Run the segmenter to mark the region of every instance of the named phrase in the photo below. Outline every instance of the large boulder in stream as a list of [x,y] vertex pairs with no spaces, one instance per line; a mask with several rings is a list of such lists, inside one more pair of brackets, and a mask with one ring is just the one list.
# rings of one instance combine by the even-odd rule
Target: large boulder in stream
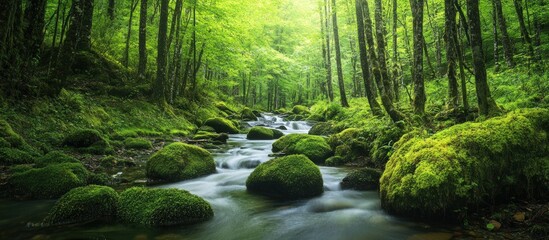
[[341,181],[340,185],[342,189],[351,189],[355,190],[366,191],[375,190],[379,188],[379,181],[382,173],[380,170],[369,168],[363,168],[354,171],[350,173]]
[[483,122],[470,122],[453,126],[430,136],[426,133],[417,131],[404,135],[395,145],[396,150],[388,162],[380,181],[380,192],[382,207],[394,214],[426,218],[451,217],[457,212],[466,209],[473,210],[488,203],[507,201],[511,199],[547,199],[549,192],[549,109],[524,109],[509,113],[505,116],[492,118]]
[[223,118],[218,117],[216,118],[211,118],[205,121],[204,125],[212,128],[218,133],[222,133],[235,134],[239,133],[239,131],[237,127],[230,120]]
[[113,189],[105,186],[89,185],[90,186],[81,187],[73,189],[61,197],[50,211],[44,221],[45,224],[50,225],[60,225],[86,223],[102,220],[108,221],[116,218],[119,196],[117,192]]
[[318,167],[304,155],[292,155],[273,159],[261,164],[251,173],[246,182],[247,191],[264,195],[275,198],[288,200],[306,198],[317,196],[323,194],[323,181],[321,173]]
[[247,135],[247,139],[250,140],[267,140],[278,139],[284,135],[281,131],[274,129],[265,128],[265,127],[256,126],[252,128],[251,128]]
[[283,152],[286,154],[302,154],[308,157],[309,159],[318,164],[322,164],[328,158],[334,154],[328,143],[326,139],[320,136],[316,136],[305,134],[289,134],[274,142],[272,146],[272,150],[274,153]]
[[151,189],[138,187],[134,187],[121,192],[118,212],[119,217],[122,222],[152,226],[168,226],[192,224],[206,221],[212,218],[214,214],[212,209],[209,203],[203,199],[184,190],[172,189]]
[[258,116],[250,109],[248,108],[244,108],[241,112],[241,119],[244,121],[256,121]]
[[168,145],[151,156],[146,165],[146,174],[149,179],[165,181],[176,181],[194,178],[216,172],[215,163],[210,153],[206,150],[199,147],[179,142]]

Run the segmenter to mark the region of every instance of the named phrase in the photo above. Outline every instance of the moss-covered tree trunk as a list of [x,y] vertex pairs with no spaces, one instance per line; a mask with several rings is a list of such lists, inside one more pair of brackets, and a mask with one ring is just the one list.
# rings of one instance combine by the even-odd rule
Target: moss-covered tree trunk
[[64,46],[63,46],[65,54],[72,54],[79,51],[87,51],[91,50],[91,34],[93,18],[94,0],[73,0],[71,10],[70,25],[67,31]]
[[340,44],[339,37],[339,32],[337,18],[337,11],[336,0],[332,0],[332,16],[333,26],[332,24],[334,35],[334,41],[336,57],[336,61],[338,77],[338,81],[340,96],[341,105],[344,107],[349,107],[349,106],[346,95],[344,82],[342,65],[341,54]]
[[161,0],[160,11],[160,18],[158,34],[157,60],[157,74],[156,79],[153,85],[153,97],[157,103],[162,105],[166,103],[165,90],[166,75],[167,59],[167,29],[169,0]]
[[[322,92],[324,92],[326,96],[326,98],[330,100],[331,101],[327,87],[328,87],[328,83],[331,82],[330,78],[331,78],[328,73],[331,73],[331,69],[328,65],[327,53],[326,46],[326,42],[328,42],[323,40],[322,38],[321,43],[323,59],[323,66],[326,72],[326,80],[324,84],[321,84],[321,86],[324,85],[324,87],[322,87]],[[320,5],[319,3],[320,26],[321,24],[321,36],[323,39],[326,35],[325,30],[325,23],[324,11],[321,3]]]
[[522,4],[522,0],[513,0],[514,6],[516,11],[519,24],[522,38],[524,43],[526,43],[528,47],[529,53],[533,58],[534,54],[534,50],[532,45],[532,41],[525,23]]
[[26,57],[27,61],[39,57],[41,46],[43,42],[44,38],[44,33],[46,6],[47,0],[30,0],[25,10],[25,15],[24,20],[26,24],[26,28],[24,34],[24,38],[26,42],[25,47]]
[[129,18],[127,31],[126,38],[126,42],[124,54],[123,63],[126,68],[128,67],[129,61],[129,52],[132,29],[133,21],[133,16],[136,8],[139,2],[137,1],[139,0],[132,0],[131,5],[130,13]]
[[447,74],[449,86],[448,103],[448,107],[451,111],[455,111],[459,106],[459,99],[458,84],[456,76],[456,56],[457,52],[456,47],[457,40],[456,17],[456,11],[452,0],[445,0],[445,26],[446,32],[445,36],[446,48],[447,53],[446,56],[448,69]]
[[487,80],[486,66],[485,65],[480,22],[479,5],[478,0],[467,0],[467,13],[469,21],[469,25],[473,62],[477,99],[479,110],[479,114],[486,116],[499,110],[495,102],[492,98]]
[[411,0],[413,20],[413,33],[414,37],[413,60],[413,75],[414,93],[413,104],[414,112],[417,114],[424,115],[426,98],[424,83],[423,64],[424,39],[423,34],[423,24],[424,0]]
[[370,73],[369,61],[367,55],[365,34],[364,19],[362,10],[363,8],[363,0],[355,0],[355,4],[357,20],[357,29],[360,57],[362,73],[364,83],[365,91],[366,96],[373,114],[378,116],[382,115],[381,108],[375,97],[372,81],[372,77]]
[[147,48],[146,44],[147,34],[147,12],[148,6],[147,0],[141,0],[140,13],[139,36],[139,55],[138,72],[138,76],[141,80],[145,79],[146,70],[147,64]]
[[498,25],[501,36],[501,38],[504,54],[505,60],[509,68],[510,67],[514,67],[515,65],[513,57],[513,45],[510,39],[507,29],[507,25],[506,20],[503,13],[502,7],[501,0],[493,0],[496,12],[495,12]]
[[400,85],[399,81],[400,77],[400,69],[398,49],[398,36],[397,32],[398,26],[398,0],[393,0],[392,4],[393,4],[392,8],[393,20],[392,30],[393,52],[393,72],[392,76],[393,80],[394,95],[394,99],[397,104],[400,100]]
[[324,17],[325,17],[324,21],[325,27],[326,55],[326,64],[327,74],[326,81],[329,100],[331,103],[334,99],[332,82],[331,51],[330,44],[329,23],[329,4],[328,0],[324,0]]

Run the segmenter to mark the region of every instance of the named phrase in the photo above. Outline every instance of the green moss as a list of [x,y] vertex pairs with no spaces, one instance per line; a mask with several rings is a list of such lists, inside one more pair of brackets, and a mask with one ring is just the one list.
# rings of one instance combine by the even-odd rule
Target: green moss
[[12,129],[9,123],[4,120],[0,120],[0,139],[4,140],[1,142],[5,142],[1,145],[6,145],[5,141],[6,142],[10,144],[9,145],[4,147],[11,147],[18,148],[25,144],[26,144],[23,138]]
[[308,107],[300,105],[297,105],[293,107],[291,111],[293,114],[300,115],[306,115],[310,114],[309,109]]
[[42,157],[38,158],[35,162],[35,166],[38,167],[44,167],[48,165],[54,164],[65,163],[79,163],[80,161],[62,152],[58,151],[52,151]]
[[111,182],[111,177],[105,173],[90,173],[87,180],[88,184],[92,184],[105,186],[110,184]]
[[123,129],[116,131],[112,138],[118,140],[123,140],[129,138],[147,137],[156,137],[161,136],[164,134],[162,132],[156,131],[150,129],[134,128],[125,128],[127,129]]
[[272,147],[272,151],[276,153],[282,151],[287,154],[303,154],[311,160],[316,163],[322,163],[328,158],[333,155],[333,153],[325,138],[318,136],[309,135],[305,134],[288,134],[273,143]]
[[241,112],[241,114],[240,115],[242,120],[247,121],[256,121],[258,116],[256,116],[252,110],[248,108],[244,108]]
[[211,219],[214,214],[210,204],[203,199],[184,190],[172,189],[150,189],[134,187],[125,191],[120,195],[119,212],[119,217],[122,222],[154,226],[167,226],[191,224],[205,221]]
[[191,137],[193,138],[191,139],[196,140],[211,140],[219,137],[220,135],[221,134],[211,132],[203,131],[199,131]]
[[263,127],[257,126],[250,129],[247,135],[247,139],[252,140],[266,140],[277,139],[285,135],[281,131],[274,129],[264,128],[266,127]]
[[327,166],[331,166],[335,167],[337,166],[341,166],[349,162],[348,159],[343,158],[345,157],[337,156],[337,155],[329,158],[325,161],[325,165]]
[[313,135],[327,136],[330,135],[337,133],[337,131],[334,124],[331,122],[319,122],[312,126],[313,127],[309,130],[308,134]]
[[350,173],[344,178],[340,184],[342,189],[350,189],[366,191],[375,190],[379,188],[379,183],[382,172],[378,170],[370,168],[364,168],[362,169],[356,170]]
[[32,169],[33,167],[31,165],[27,164],[25,165],[16,165],[12,166],[9,168],[9,172],[12,174],[17,173],[21,173]]
[[228,114],[231,114],[235,112],[236,111],[232,110],[230,107],[229,108],[225,102],[217,102],[215,105],[215,107],[224,112]]
[[213,128],[218,133],[225,133],[234,134],[239,133],[239,131],[231,121],[223,118],[211,118],[207,120],[206,120],[204,124],[205,125]]
[[61,163],[47,166],[43,168],[33,169],[23,172],[13,174],[8,180],[9,186],[14,194],[26,196],[32,198],[42,199],[55,198],[60,196],[72,189],[78,187],[83,186],[87,184],[88,172],[81,163]]
[[0,165],[4,165],[7,166],[16,164],[20,164],[33,163],[34,161],[34,157],[30,154],[24,151],[18,149],[12,148],[0,148]]
[[78,151],[83,153],[96,154],[100,155],[103,154],[110,154],[114,153],[114,150],[110,144],[110,143],[105,140],[103,140],[95,143],[88,147],[81,148],[77,148]]
[[284,136],[284,133],[282,131],[275,129],[271,129],[273,133],[273,137],[274,139],[278,139]]
[[116,219],[119,197],[118,193],[116,191],[109,187],[93,185],[82,187],[80,187],[73,189],[61,197],[50,211],[43,222],[49,225],[61,225],[93,222],[100,220],[109,220]]
[[208,151],[196,146],[177,142],[169,145],[151,156],[146,165],[146,174],[148,178],[157,180],[174,181],[189,179],[213,173],[216,171],[215,167],[215,163],[211,155]]
[[334,148],[341,145],[350,143],[353,140],[357,138],[361,133],[361,129],[355,128],[349,128],[344,130],[339,133],[330,136],[329,141],[331,147]]
[[11,146],[11,144],[3,138],[0,138],[0,148],[10,148]]
[[292,155],[274,159],[261,164],[251,173],[246,182],[246,186],[248,191],[276,198],[289,199],[294,199],[307,198],[317,196],[323,194],[323,181],[322,176],[318,167],[304,155]]
[[132,149],[152,149],[153,146],[152,145],[151,141],[148,140],[143,138],[126,138],[128,139],[124,140],[124,144],[125,148]]
[[66,136],[63,142],[63,145],[68,146],[79,148],[83,148],[91,146],[97,142],[101,141],[105,141],[104,140],[101,136],[101,135],[97,130],[87,129],[81,129],[83,130],[78,130]]
[[405,135],[395,145],[396,151],[391,157],[382,176],[380,192],[383,207],[391,212],[403,215],[413,215],[423,217],[451,215],[454,211],[466,208],[473,209],[486,203],[496,203],[500,201],[507,201],[512,197],[523,199],[537,197],[546,198],[549,194],[549,159],[545,156],[549,154],[548,138],[549,122],[549,111],[541,109],[525,109],[479,123],[468,123],[457,125],[428,137],[423,134],[412,133]]

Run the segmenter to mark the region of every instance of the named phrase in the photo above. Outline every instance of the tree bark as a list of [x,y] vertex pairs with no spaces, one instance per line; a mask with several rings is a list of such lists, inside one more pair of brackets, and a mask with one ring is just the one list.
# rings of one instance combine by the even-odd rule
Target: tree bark
[[325,21],[324,19],[325,24],[326,36],[325,34],[326,42],[326,56],[327,60],[326,65],[327,71],[327,89],[329,97],[329,102],[333,102],[334,98],[333,91],[332,81],[331,52],[330,43],[329,24],[329,4],[328,0],[325,0],[324,10]]
[[[323,66],[326,72],[326,80],[324,84],[322,84],[326,86],[322,89],[326,94],[326,98],[331,101],[329,92],[327,88],[329,83],[331,82],[331,66],[329,66],[328,61],[327,55],[326,44],[329,40],[324,41],[324,40],[325,39],[321,40],[323,59]],[[327,37],[325,27],[325,19],[322,4],[319,4],[320,26],[321,24],[321,36],[323,39],[326,35],[326,39]]]
[[27,23],[24,32],[24,38],[26,42],[25,46],[26,54],[26,58],[28,62],[31,59],[39,57],[40,49],[44,39],[45,13],[47,0],[30,0],[25,10],[25,14],[24,21]]
[[346,95],[343,74],[341,55],[340,43],[339,38],[339,34],[337,18],[337,13],[336,0],[332,0],[332,19],[333,23],[334,41],[336,56],[336,61],[338,77],[338,85],[339,85],[341,105],[344,107],[349,107],[349,106]]
[[495,1],[492,1],[492,13],[494,42],[493,45],[493,52],[494,60],[495,70],[497,73],[500,69],[499,56],[499,44],[498,23],[497,17],[498,13],[496,7]]
[[414,56],[413,69],[414,69],[413,73],[414,93],[413,103],[414,111],[417,114],[423,115],[425,111],[425,105],[426,99],[423,74],[423,50],[424,45],[423,28],[423,16],[424,0],[411,0],[413,20],[414,48],[413,54]]
[[138,77],[141,81],[145,79],[147,64],[147,44],[146,46],[147,38],[147,14],[148,6],[147,0],[141,0],[140,13],[139,39],[139,54],[138,73]]
[[369,62],[366,49],[365,29],[364,24],[364,15],[362,11],[363,7],[363,0],[355,0],[355,4],[357,20],[357,30],[359,46],[361,65],[362,72],[366,96],[370,106],[372,113],[377,116],[382,116],[381,108],[379,104],[375,98],[374,90],[372,87],[372,77],[370,73]]
[[383,17],[383,13],[382,4],[381,0],[375,0],[375,20],[376,18],[375,27],[376,35],[377,51],[377,55],[379,63],[379,67],[381,72],[383,88],[387,95],[391,100],[394,99],[392,91],[392,83],[389,77],[388,73],[386,56],[386,52],[385,33],[384,35],[385,29],[385,25]]
[[493,0],[495,6],[496,14],[499,30],[501,34],[502,45],[503,47],[505,59],[508,66],[508,67],[513,68],[515,65],[513,58],[513,45],[510,39],[507,29],[507,25],[505,17],[504,18],[502,7],[501,0]]
[[531,38],[530,36],[524,20],[524,17],[522,4],[522,0],[513,0],[518,19],[519,24],[522,38],[524,43],[526,43],[528,47],[529,53],[533,58],[534,55],[534,51]]
[[484,60],[484,53],[482,45],[482,39],[480,21],[479,4],[478,0],[467,0],[467,13],[469,20],[472,54],[477,98],[479,109],[479,114],[483,116],[487,116],[498,111],[499,111],[495,102],[492,98],[487,80],[486,66]]
[[110,20],[113,21],[115,18],[115,0],[108,0],[108,5],[107,12]]
[[93,13],[93,8],[94,0],[73,0],[73,2],[71,10],[70,25],[67,31],[64,46],[65,50],[64,52],[68,54],[72,54],[78,51],[89,51],[91,48],[91,36]]
[[127,68],[128,68],[129,62],[129,51],[131,36],[133,19],[133,15],[138,4],[139,3],[138,0],[132,0],[129,19],[127,33],[126,38],[125,53],[124,51],[123,65]]
[[400,89],[399,85],[400,73],[400,69],[398,61],[399,61],[398,46],[398,38],[397,34],[398,20],[398,2],[397,0],[393,0],[393,12],[392,38],[393,42],[393,79],[394,95],[394,99],[396,103],[398,103],[400,99]]
[[447,75],[449,84],[448,109],[453,112],[457,110],[459,106],[459,97],[458,84],[456,76],[456,58],[457,53],[456,46],[457,40],[456,17],[456,11],[452,0],[445,0],[445,26],[446,32],[445,37],[447,56],[446,55],[448,68]]
[[169,0],[161,0],[160,11],[160,17],[158,34],[157,59],[157,73],[156,80],[153,86],[153,97],[157,103],[163,105],[166,103],[165,90],[166,75],[167,59],[167,42],[168,14]]

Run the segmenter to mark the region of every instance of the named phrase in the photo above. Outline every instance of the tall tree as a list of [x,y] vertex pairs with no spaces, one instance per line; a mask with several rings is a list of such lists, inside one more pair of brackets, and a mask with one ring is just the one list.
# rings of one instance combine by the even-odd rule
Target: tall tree
[[108,0],[108,2],[107,13],[111,21],[115,19],[115,0]]
[[534,52],[532,44],[532,41],[525,23],[524,17],[522,4],[522,0],[513,0],[513,1],[517,15],[520,28],[521,34],[523,40],[527,45],[531,56],[534,56]]
[[157,73],[156,80],[153,86],[153,97],[157,103],[162,105],[166,103],[165,88],[166,77],[167,59],[167,40],[168,16],[169,0],[160,0],[160,17],[158,35],[157,58]]
[[398,23],[398,2],[397,0],[393,0],[392,5],[393,22],[392,29],[393,51],[393,74],[392,79],[393,77],[394,96],[394,100],[398,103],[400,99],[400,90],[399,86],[400,72],[399,58],[398,49],[398,37],[397,33]]
[[147,34],[147,14],[148,6],[147,0],[141,0],[140,13],[139,36],[139,54],[138,73],[138,77],[139,79],[143,79],[145,78],[147,63],[147,48],[146,44]]
[[363,7],[362,5],[364,0],[355,0],[355,5],[357,21],[357,30],[359,47],[361,66],[366,96],[373,114],[378,116],[382,115],[381,109],[379,104],[375,98],[374,89],[372,89],[372,78],[370,72],[369,63],[366,48],[365,32],[363,12],[362,11]]
[[467,13],[469,21],[469,26],[474,70],[476,91],[479,110],[479,114],[486,116],[498,111],[498,108],[494,100],[492,99],[490,89],[487,80],[486,66],[484,60],[484,53],[482,43],[482,39],[480,21],[479,4],[478,0],[467,0]]
[[498,14],[496,6],[495,1],[492,1],[492,15],[493,25],[492,27],[494,39],[493,48],[493,54],[495,69],[496,72],[498,72],[500,68],[499,57],[499,41],[498,24],[497,16]]
[[70,25],[67,31],[64,46],[64,53],[69,54],[79,51],[89,51],[91,48],[91,36],[94,2],[94,0],[73,0],[71,10]]
[[124,55],[123,62],[124,65],[127,69],[129,62],[129,52],[132,29],[133,21],[133,16],[136,8],[139,2],[139,0],[132,0],[130,7],[130,14],[128,23],[128,27],[126,37],[126,42]]
[[[328,90],[328,86],[331,81],[331,68],[328,63],[327,55],[326,44],[329,40],[325,41],[322,38],[321,43],[323,59],[323,66],[326,72],[326,80],[325,84],[320,85],[324,85],[323,92],[325,92],[326,96],[327,99],[331,101],[330,95]],[[319,7],[320,22],[321,28],[321,37],[323,38],[326,36],[324,11],[321,3],[320,2]]]
[[424,84],[423,67],[423,50],[424,45],[423,28],[423,18],[424,0],[411,0],[412,13],[413,17],[414,50],[413,51],[414,58],[413,65],[413,71],[414,95],[413,102],[414,112],[417,114],[424,114],[425,108],[426,97]]
[[326,54],[327,82],[327,89],[330,102],[334,101],[333,88],[332,82],[331,51],[330,44],[329,23],[329,4],[328,0],[324,0],[324,13],[325,19],[324,18],[325,30],[326,50]]
[[341,105],[344,107],[349,107],[349,106],[346,95],[343,76],[342,62],[341,57],[341,52],[339,38],[339,34],[337,18],[337,11],[336,0],[332,0],[332,17],[333,25],[334,41],[336,57],[336,61],[338,77],[338,85],[339,85]]
[[26,41],[25,48],[27,52],[26,57],[28,59],[30,59],[38,57],[40,48],[42,43],[44,39],[44,33],[46,6],[47,0],[30,0],[25,10],[25,14],[24,19],[26,24],[26,28],[24,31],[24,38]]
[[501,0],[493,0],[496,12],[495,12],[498,25],[501,36],[502,44],[504,52],[504,56],[507,64],[511,68],[515,66],[515,64],[513,58],[513,45],[510,39],[507,29],[507,25],[506,20],[503,13],[502,7]]
[[456,10],[453,3],[454,0],[445,0],[445,28],[446,32],[445,36],[446,48],[447,55],[446,53],[447,65],[448,65],[447,72],[449,90],[448,103],[448,107],[450,110],[455,112],[458,108],[459,104],[459,99],[458,84],[456,76],[456,67],[457,51],[456,46],[457,40],[456,17]]

